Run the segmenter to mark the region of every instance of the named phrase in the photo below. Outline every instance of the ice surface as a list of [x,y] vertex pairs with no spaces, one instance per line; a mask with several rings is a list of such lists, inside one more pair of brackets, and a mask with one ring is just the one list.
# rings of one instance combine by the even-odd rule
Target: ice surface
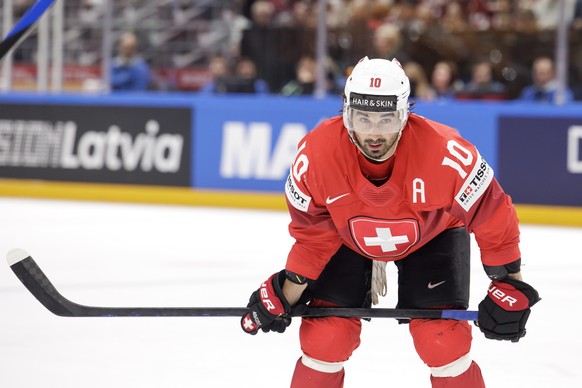
[[[270,274],[282,268],[292,241],[287,232],[288,214],[281,212],[186,207],[33,200],[0,198],[0,256],[15,248],[21,248],[30,253],[59,290],[68,298],[82,304],[116,306],[196,306],[245,307],[249,294]],[[250,336],[240,331],[238,318],[62,318],[53,315],[32,297],[4,262],[0,269],[0,388],[151,388],[214,387],[269,388],[288,387],[295,362],[300,354],[298,339],[299,319],[295,320],[286,333]],[[582,297],[582,229],[522,225],[522,248],[525,279],[537,288],[543,299],[532,311],[527,336],[517,344],[486,340],[475,327],[472,355],[480,363],[488,388],[543,387],[582,387],[581,349],[582,345],[577,309]],[[364,325],[361,346],[346,364],[345,387],[430,387],[428,370],[416,356],[407,328],[391,319],[375,319]],[[479,263],[477,247],[474,243],[471,309],[476,309],[489,283]],[[396,281],[394,265],[388,265],[389,294],[379,307],[393,307]]]

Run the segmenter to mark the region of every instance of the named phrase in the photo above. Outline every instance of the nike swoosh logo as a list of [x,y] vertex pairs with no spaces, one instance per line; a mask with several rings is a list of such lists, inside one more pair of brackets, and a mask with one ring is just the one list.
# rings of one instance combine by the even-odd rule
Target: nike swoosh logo
[[346,193],[332,198],[328,196],[326,200],[326,204],[330,204],[350,194],[351,193]]
[[443,281],[433,284],[431,283],[433,282],[429,282],[427,287],[430,289],[432,289],[441,285],[447,281]]

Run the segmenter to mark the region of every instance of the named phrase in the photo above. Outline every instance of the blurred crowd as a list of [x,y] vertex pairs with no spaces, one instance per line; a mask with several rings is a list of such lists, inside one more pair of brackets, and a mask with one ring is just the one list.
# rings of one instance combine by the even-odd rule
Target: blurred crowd
[[[327,93],[340,94],[345,79],[354,63],[363,56],[399,59],[411,80],[413,97],[426,100],[445,99],[518,99],[553,102],[558,85],[554,61],[556,32],[562,11],[569,26],[572,51],[568,75],[570,83],[563,94],[565,101],[582,100],[582,50],[578,44],[582,36],[582,0],[566,0],[564,10],[560,9],[560,0],[476,0],[454,1],[434,0],[398,1],[328,0],[326,18],[329,39],[328,56],[325,67]],[[237,72],[230,72],[242,58],[255,64],[253,77],[264,81],[268,88],[254,91],[290,95],[313,94],[317,70],[312,32],[316,29],[318,12],[317,1],[297,0],[249,0],[241,2],[239,18],[245,22],[230,48],[216,56],[224,65],[220,73],[215,73],[210,65],[213,86]],[[218,93],[229,92],[229,87],[209,89]]]
[[[568,29],[569,43],[566,100],[582,100],[582,0],[565,0],[563,9],[559,0],[327,0],[326,17],[328,56],[322,69],[318,67],[315,49],[318,8],[318,0],[160,0],[152,1],[114,0],[116,54],[112,62],[111,90],[186,90],[204,93],[241,93],[303,95],[314,93],[317,71],[325,73],[325,87],[327,94],[340,94],[345,79],[354,64],[363,56],[398,59],[411,79],[414,97],[421,99],[520,99],[553,101],[557,85],[554,58],[556,50],[556,33],[562,13]],[[90,44],[92,35],[99,43],[99,22],[104,4],[104,0],[82,0],[78,8],[66,8],[67,18],[82,26],[69,42],[70,60],[90,65],[100,61],[98,43]],[[184,88],[175,75],[182,69],[193,69],[189,76],[197,81]],[[25,5],[28,0],[19,0],[16,4]],[[75,50],[75,40],[83,43]]]

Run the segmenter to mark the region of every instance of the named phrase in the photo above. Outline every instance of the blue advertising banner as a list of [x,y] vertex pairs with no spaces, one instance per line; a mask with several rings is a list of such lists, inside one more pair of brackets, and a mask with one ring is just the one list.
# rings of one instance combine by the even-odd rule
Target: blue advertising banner
[[194,161],[192,171],[192,180],[194,188],[254,191],[265,191],[282,192],[291,162],[297,150],[297,145],[303,136],[321,121],[338,114],[341,107],[341,99],[331,99],[315,100],[311,98],[241,97],[230,96],[229,98],[205,98],[195,102],[197,110],[193,131],[193,145]]
[[582,117],[524,117],[500,116],[499,121],[499,156],[497,176],[504,189],[512,198],[515,203],[528,204],[572,206],[582,206]]

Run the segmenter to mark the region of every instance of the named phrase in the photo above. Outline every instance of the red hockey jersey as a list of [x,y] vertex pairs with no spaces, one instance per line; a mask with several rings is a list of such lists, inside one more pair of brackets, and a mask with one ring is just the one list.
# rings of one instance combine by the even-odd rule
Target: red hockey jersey
[[493,171],[474,146],[459,135],[454,129],[411,113],[408,122],[393,156],[388,180],[379,187],[371,183],[362,172],[357,149],[351,141],[340,116],[324,121],[301,140],[285,188],[291,219],[289,230],[295,241],[287,260],[286,269],[316,280],[326,264],[342,244],[371,259],[389,261],[402,259],[422,246],[446,229],[465,225],[469,232],[473,233],[480,248],[482,262],[487,265],[501,265],[520,259],[518,220],[509,196],[505,194],[495,178]]

